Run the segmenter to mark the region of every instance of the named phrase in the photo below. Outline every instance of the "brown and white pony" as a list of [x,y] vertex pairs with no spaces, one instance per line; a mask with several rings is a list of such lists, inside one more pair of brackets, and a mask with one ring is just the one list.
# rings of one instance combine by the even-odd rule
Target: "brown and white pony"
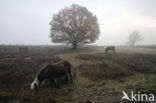
[[108,46],[107,48],[106,46],[105,52],[107,55],[109,54],[113,54],[111,53],[112,51],[115,56],[115,46]]
[[31,86],[31,90],[38,90],[40,85],[41,84],[43,80],[48,79],[50,80],[51,87],[54,83],[54,86],[56,86],[56,84],[54,80],[54,78],[56,78],[64,76],[66,77],[66,80],[68,80],[68,75],[70,76],[71,82],[71,83],[73,82],[71,72],[71,64],[67,61],[63,61],[53,64],[48,64],[41,68],[41,69],[37,75],[35,79],[32,83]]
[[20,46],[19,47],[19,53],[28,53],[28,46],[22,45]]

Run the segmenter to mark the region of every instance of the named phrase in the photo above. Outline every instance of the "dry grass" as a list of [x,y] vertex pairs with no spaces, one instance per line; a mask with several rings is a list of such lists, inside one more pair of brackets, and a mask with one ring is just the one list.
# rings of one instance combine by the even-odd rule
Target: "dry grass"
[[[119,102],[121,98],[121,92],[123,89],[130,90],[129,85],[132,85],[137,88],[139,83],[142,83],[144,90],[155,90],[155,83],[153,78],[153,74],[156,73],[156,60],[155,49],[133,48],[117,47],[117,54],[115,57],[109,56],[104,55],[104,48],[98,47],[91,48],[93,47],[87,49],[83,48],[78,50],[74,50],[63,48],[58,49],[47,47],[37,47],[37,49],[31,48],[32,52],[25,54],[18,54],[14,49],[11,53],[12,46],[6,53],[0,54],[0,103],[86,103],[86,101],[90,101],[92,103],[97,103],[101,102],[108,103],[112,103]],[[74,80],[74,84],[65,84],[58,80],[58,88],[49,88],[49,81],[46,81],[45,85],[41,88],[39,92],[30,92],[30,85],[37,73],[40,68],[44,65],[50,62],[56,62],[63,59],[68,60],[72,63],[73,68],[72,69],[72,73]],[[151,79],[151,81],[146,79],[147,78]],[[144,85],[148,83],[150,85]]]

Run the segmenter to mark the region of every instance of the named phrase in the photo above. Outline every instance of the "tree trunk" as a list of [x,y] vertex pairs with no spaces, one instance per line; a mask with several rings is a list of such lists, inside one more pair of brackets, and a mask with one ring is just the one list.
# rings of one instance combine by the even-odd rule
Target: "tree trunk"
[[73,49],[77,49],[78,46],[77,43],[73,43],[73,45],[72,43]]
[[135,41],[132,41],[132,45],[130,45],[134,47],[135,45]]

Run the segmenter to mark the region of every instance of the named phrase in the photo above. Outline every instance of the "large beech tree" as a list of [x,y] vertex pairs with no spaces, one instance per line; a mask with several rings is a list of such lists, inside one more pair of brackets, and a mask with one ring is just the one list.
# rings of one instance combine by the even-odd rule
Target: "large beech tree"
[[72,45],[75,50],[79,45],[81,45],[95,42],[98,39],[100,31],[99,29],[99,25],[97,21],[97,17],[90,12],[86,7],[80,6],[76,4],[74,4],[69,7],[67,7],[63,9],[56,14],[54,14],[51,22],[50,23],[51,27],[50,31],[51,29],[50,37],[52,38],[52,42],[59,43],[73,44]]

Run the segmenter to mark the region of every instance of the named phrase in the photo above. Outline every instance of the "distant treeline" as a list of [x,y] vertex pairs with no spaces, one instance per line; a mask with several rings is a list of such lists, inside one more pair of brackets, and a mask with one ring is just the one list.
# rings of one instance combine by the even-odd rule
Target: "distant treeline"
[[139,45],[137,46],[134,47],[145,48],[156,49],[156,45]]

